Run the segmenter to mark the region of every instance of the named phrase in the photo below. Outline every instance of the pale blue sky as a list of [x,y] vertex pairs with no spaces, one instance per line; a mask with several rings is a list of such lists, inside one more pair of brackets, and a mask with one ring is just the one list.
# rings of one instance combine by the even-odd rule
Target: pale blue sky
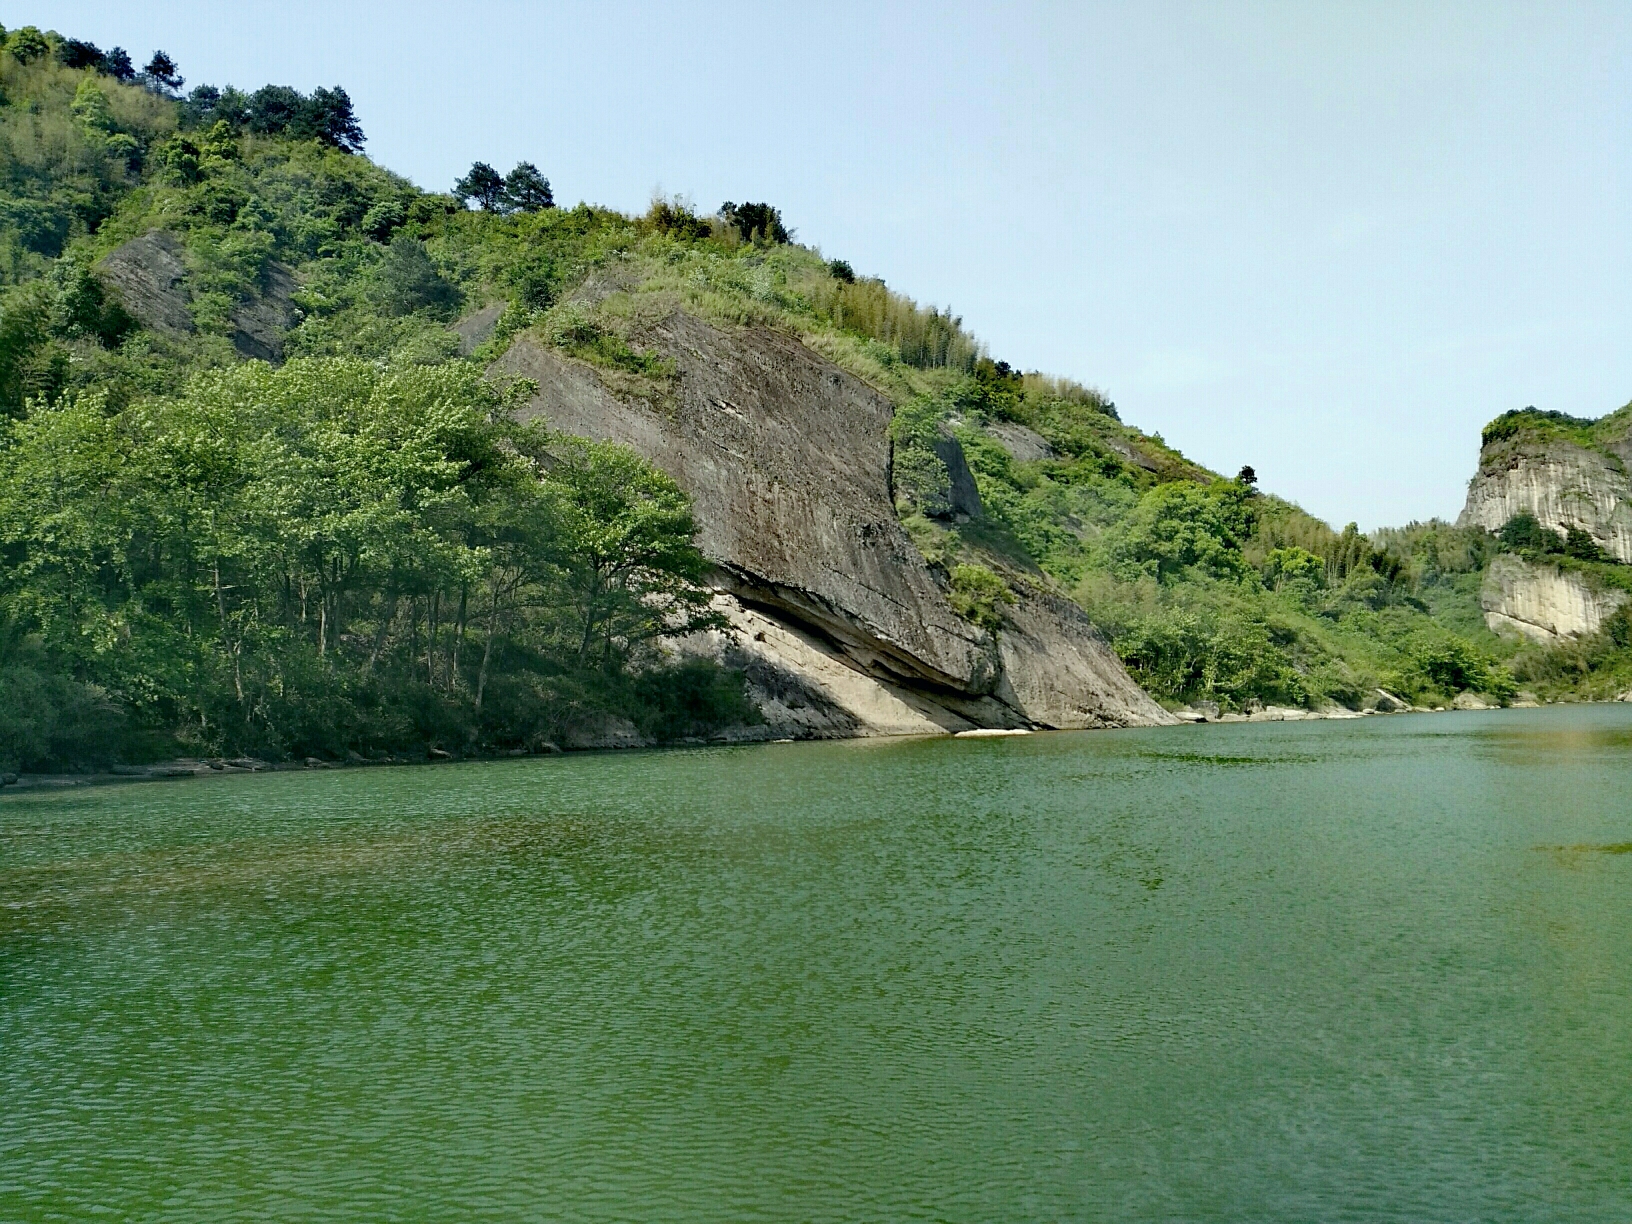
[[805,240],[925,302],[952,305],[998,358],[1101,386],[1134,422],[1222,472],[1253,463],[1263,484],[1337,524],[1383,525],[1459,511],[1481,423],[1525,403],[1595,416],[1632,399],[1632,174],[1632,5],[940,4],[338,3],[121,2],[0,5],[7,27],[33,22],[145,57],[162,46],[193,83],[344,85],[355,101],[372,156],[427,188],[445,189],[472,160],[537,162],[563,200],[642,209],[657,186],[711,208],[724,198],[771,200]]

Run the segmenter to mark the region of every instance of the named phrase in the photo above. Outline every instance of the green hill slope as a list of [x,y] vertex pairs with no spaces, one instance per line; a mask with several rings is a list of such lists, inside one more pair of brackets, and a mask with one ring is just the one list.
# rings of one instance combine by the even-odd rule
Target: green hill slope
[[32,767],[179,751],[305,755],[526,747],[592,722],[674,739],[749,720],[739,676],[665,661],[653,644],[706,620],[688,510],[673,483],[616,448],[577,448],[516,426],[482,372],[521,333],[595,367],[607,382],[660,408],[672,397],[676,370],[639,337],[677,308],[728,326],[762,325],[791,333],[893,401],[894,489],[901,518],[971,621],[1000,627],[1007,583],[1024,574],[1074,598],[1106,633],[1136,678],[1163,701],[1363,707],[1383,688],[1419,704],[1446,704],[1464,690],[1507,701],[1520,678],[1563,695],[1620,666],[1612,639],[1539,653],[1486,630],[1478,596],[1494,537],[1437,523],[1368,537],[1332,529],[1242,477],[1223,479],[1123,421],[1103,393],[994,362],[951,313],[923,307],[789,237],[775,208],[745,203],[702,217],[679,201],[658,201],[641,217],[587,205],[555,208],[547,181],[525,164],[505,179],[479,166],[456,194],[428,193],[368,161],[344,91],[197,89],[182,98],[160,70],[142,74],[88,44],[28,28],[10,33],[0,54],[0,413],[9,423],[0,442],[0,765]]

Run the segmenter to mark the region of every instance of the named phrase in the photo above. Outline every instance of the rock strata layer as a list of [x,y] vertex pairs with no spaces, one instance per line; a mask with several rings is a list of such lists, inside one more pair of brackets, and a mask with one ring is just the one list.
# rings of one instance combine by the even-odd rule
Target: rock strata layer
[[675,312],[641,339],[673,361],[679,375],[661,404],[617,393],[589,366],[521,337],[495,365],[494,374],[532,378],[539,390],[526,411],[561,431],[626,444],[672,475],[693,499],[701,548],[717,568],[717,605],[734,624],[731,634],[701,636],[684,647],[742,666],[768,719],[766,734],[816,736],[952,732],[977,728],[1084,727],[1164,724],[1174,720],[1138,687],[1076,605],[1022,581],[995,636],[958,618],[947,599],[945,576],[927,564],[897,520],[890,496],[889,400],[792,337],[764,329],[723,330],[687,314]]
[[1632,483],[1627,474],[1626,461],[1613,443],[1605,450],[1588,449],[1561,438],[1537,438],[1522,434],[1482,448],[1479,470],[1470,483],[1464,509],[1458,519],[1458,526],[1476,526],[1496,533],[1515,515],[1528,511],[1546,528],[1564,534],[1571,525],[1586,531],[1609,556],[1624,563],[1632,561]]
[[1550,644],[1565,638],[1594,633],[1628,598],[1627,591],[1596,588],[1583,573],[1543,562],[1534,563],[1512,554],[1500,554],[1491,562],[1481,589],[1481,605],[1487,625],[1494,631],[1517,632],[1536,642]]
[[[126,242],[108,254],[99,265],[100,275],[128,312],[150,330],[175,335],[193,333],[196,329],[191,310],[192,299],[183,243],[168,231],[156,230]],[[269,263],[259,290],[234,306],[231,339],[241,356],[276,363],[283,359],[284,334],[297,320],[292,298],[297,285],[292,270],[275,261]]]

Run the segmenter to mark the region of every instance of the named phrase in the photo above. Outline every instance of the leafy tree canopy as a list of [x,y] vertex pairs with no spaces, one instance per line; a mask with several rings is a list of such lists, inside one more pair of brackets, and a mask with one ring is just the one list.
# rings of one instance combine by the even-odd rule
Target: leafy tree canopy
[[523,212],[536,212],[554,207],[554,199],[549,182],[532,163],[524,161],[518,163],[506,177],[504,190],[506,199],[513,209]]
[[727,201],[720,206],[719,215],[738,230],[746,241],[759,241],[774,244],[785,244],[792,241],[792,233],[785,227],[779,209],[766,203],[735,203]]
[[140,76],[143,82],[156,91],[172,95],[179,92],[185,82],[179,74],[175,61],[161,49],[154,53]]

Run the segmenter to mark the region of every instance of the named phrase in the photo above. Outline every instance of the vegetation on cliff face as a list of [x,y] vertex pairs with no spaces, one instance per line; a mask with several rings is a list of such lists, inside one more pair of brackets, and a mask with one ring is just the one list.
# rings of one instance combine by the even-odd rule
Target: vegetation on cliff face
[[[177,66],[159,54],[138,74],[127,56],[30,28],[11,32],[0,55],[0,694],[0,764],[36,766],[167,751],[317,755],[527,745],[601,719],[624,718],[658,738],[689,735],[748,717],[739,678],[698,665],[668,666],[654,643],[706,620],[688,510],[674,485],[626,452],[519,429],[481,371],[521,331],[597,368],[610,384],[661,409],[672,400],[674,365],[649,342],[654,323],[681,309],[723,324],[785,330],[882,391],[898,406],[894,467],[902,517],[965,618],[1001,633],[1011,576],[1052,585],[1086,607],[1138,679],[1163,700],[1363,705],[1379,685],[1428,705],[1469,689],[1506,700],[1519,681],[1560,694],[1619,667],[1615,637],[1547,654],[1504,642],[1483,627],[1479,578],[1493,548],[1527,546],[1432,522],[1374,536],[1335,531],[1241,476],[1226,480],[1127,424],[1101,392],[994,362],[950,310],[920,304],[801,244],[771,204],[732,202],[705,216],[684,199],[658,200],[640,217],[591,206],[559,207],[545,174],[526,161],[506,175],[479,163],[447,194],[426,192],[370,162],[345,90],[182,88]],[[111,276],[132,241],[162,230],[181,278]],[[271,318],[283,368],[245,360],[246,336]],[[952,469],[966,461],[979,512],[959,514]],[[1573,435],[1596,425],[1546,420]]]

